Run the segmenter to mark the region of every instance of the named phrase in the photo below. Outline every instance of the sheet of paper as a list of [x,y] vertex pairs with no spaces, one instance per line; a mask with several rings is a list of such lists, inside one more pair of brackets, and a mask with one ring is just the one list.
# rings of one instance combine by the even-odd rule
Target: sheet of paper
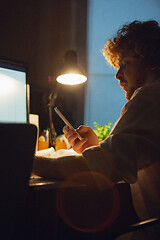
[[37,151],[35,155],[40,156],[48,157],[52,158],[56,158],[64,156],[77,155],[79,154],[75,152],[72,148],[70,149],[61,149],[57,151],[56,152],[52,146],[51,148],[50,148],[43,150]]
[[47,149],[36,151],[36,154],[34,155],[41,156],[49,156],[55,152],[54,148],[52,147]]

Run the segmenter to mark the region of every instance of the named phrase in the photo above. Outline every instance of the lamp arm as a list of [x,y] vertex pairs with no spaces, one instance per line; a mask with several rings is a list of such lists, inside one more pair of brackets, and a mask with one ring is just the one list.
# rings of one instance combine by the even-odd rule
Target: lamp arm
[[54,106],[55,101],[58,95],[58,89],[56,85],[56,88],[53,89],[49,95],[48,99],[49,101],[48,105],[49,117],[49,126],[50,124],[49,133],[49,147],[55,147],[56,141],[56,137],[57,135],[53,124],[52,111],[52,110]]

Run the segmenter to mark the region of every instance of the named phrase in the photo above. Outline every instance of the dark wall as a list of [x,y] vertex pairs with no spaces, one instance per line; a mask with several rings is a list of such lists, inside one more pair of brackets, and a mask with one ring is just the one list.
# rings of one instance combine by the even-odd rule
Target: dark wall
[[[1,36],[0,37],[0,56],[1,56],[25,62],[28,64],[28,77],[31,88],[31,100],[30,105],[31,113],[39,114],[40,118],[40,131],[49,126],[48,113],[48,95],[52,89],[56,84],[55,78],[57,70],[61,63],[66,50],[73,49],[77,52],[79,63],[87,74],[86,47],[87,13],[87,0],[7,0],[3,1],[1,0],[0,27]],[[85,84],[84,85],[73,87],[59,86],[59,94],[55,104],[61,109],[75,127],[83,123],[84,98]],[[57,115],[53,113],[53,119],[55,127],[58,133],[60,133],[63,126],[64,125]]]

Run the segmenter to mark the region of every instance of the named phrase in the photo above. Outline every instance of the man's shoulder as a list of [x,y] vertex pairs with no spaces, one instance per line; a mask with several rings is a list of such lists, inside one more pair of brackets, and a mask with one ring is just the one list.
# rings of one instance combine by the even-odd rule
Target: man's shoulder
[[138,110],[140,115],[142,111],[149,112],[160,112],[160,107],[159,109],[160,101],[160,81],[157,81],[152,84],[138,89],[137,90],[131,100],[126,103],[123,108],[122,111],[123,114],[122,115],[126,112],[130,111],[134,114]]
[[160,101],[160,80],[158,80],[156,81],[151,84],[140,88],[136,90],[132,99],[139,100],[143,100],[141,99],[148,101],[154,101],[152,100]]
[[160,79],[154,82],[149,85],[142,87],[139,92],[144,94],[148,93],[146,94],[150,94],[155,93],[160,91]]

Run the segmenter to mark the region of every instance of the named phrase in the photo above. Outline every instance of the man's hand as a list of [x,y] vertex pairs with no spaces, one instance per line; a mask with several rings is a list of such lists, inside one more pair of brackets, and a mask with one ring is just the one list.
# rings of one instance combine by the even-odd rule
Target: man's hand
[[[80,154],[81,153],[87,148],[93,146],[98,146],[99,144],[99,140],[97,136],[93,130],[92,129],[92,128],[85,126],[81,126],[75,131],[71,129],[67,126],[66,125],[63,129],[63,131],[70,144],[73,148],[73,150]],[[83,139],[81,140],[79,140],[77,132],[78,132]]]

